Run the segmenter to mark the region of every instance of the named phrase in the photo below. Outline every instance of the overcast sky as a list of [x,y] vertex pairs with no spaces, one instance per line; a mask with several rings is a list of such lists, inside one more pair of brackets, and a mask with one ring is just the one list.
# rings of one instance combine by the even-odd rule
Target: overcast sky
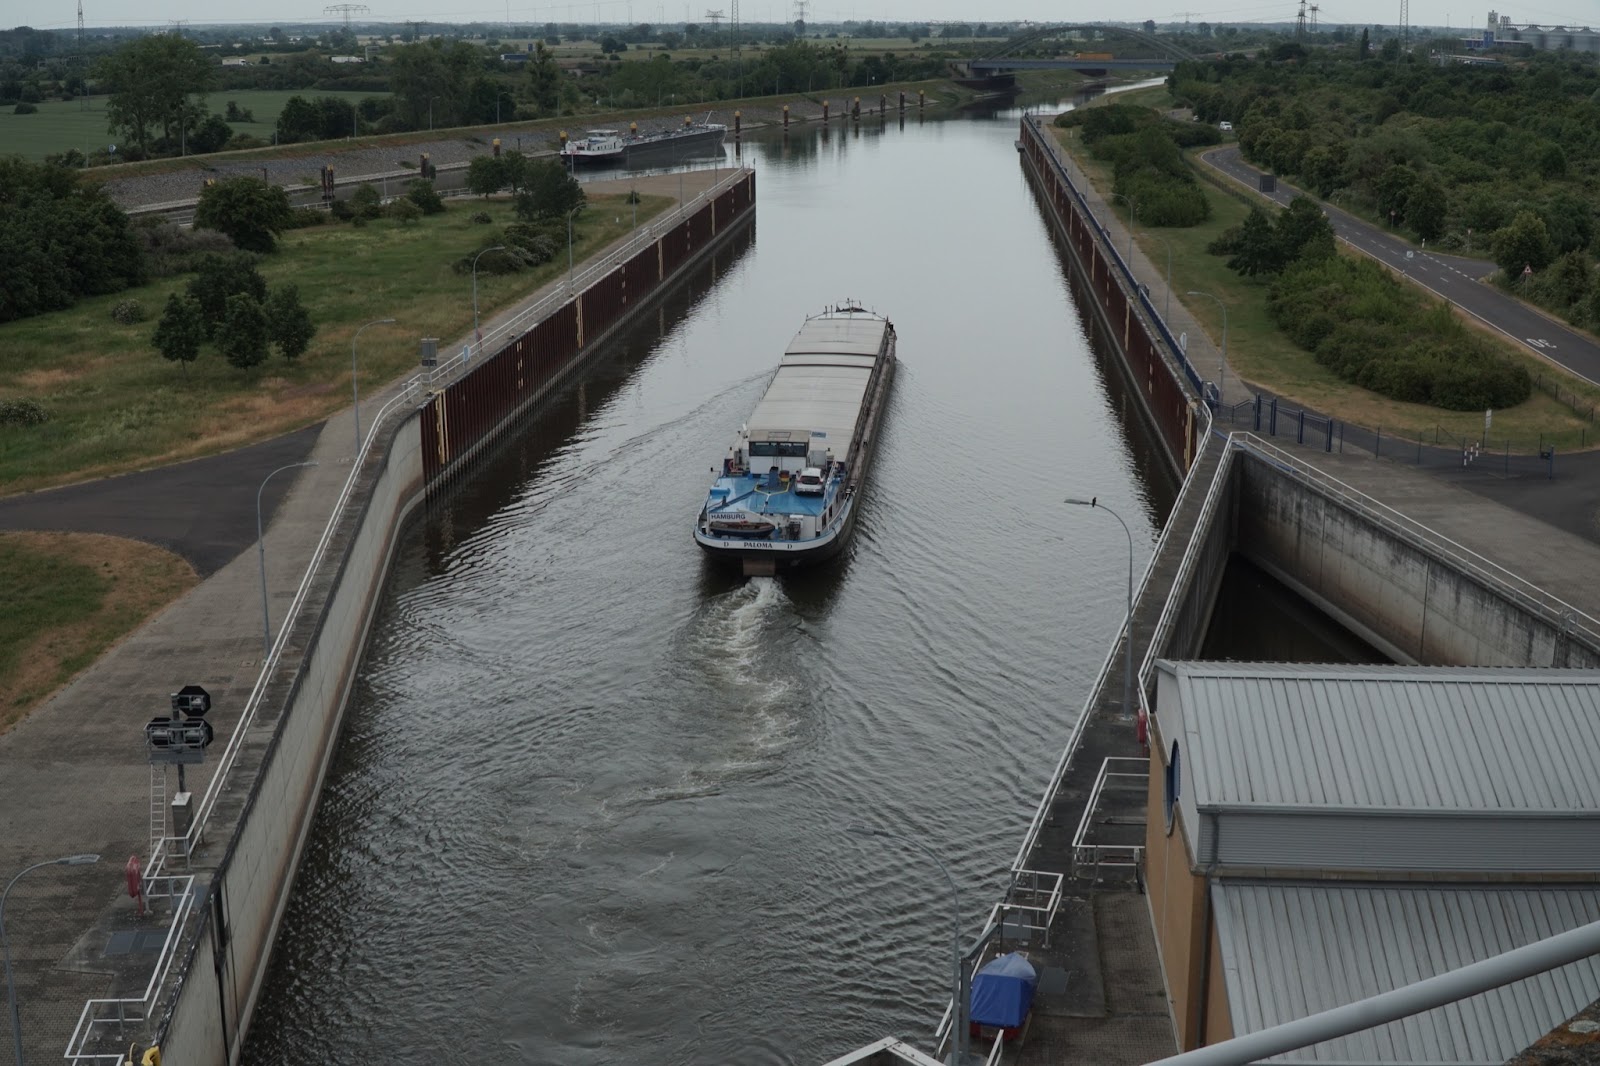
[[[730,9],[730,0],[701,0],[658,3],[650,0],[592,0],[588,2],[523,4],[513,0],[461,0],[455,8],[436,0],[370,0],[370,18],[387,20],[556,22],[579,21],[681,23],[690,18],[703,21],[707,8]],[[1106,6],[1084,0],[815,0],[808,7],[811,21],[854,19],[953,21],[1028,19],[1051,22],[1104,19]],[[212,0],[84,0],[86,25],[165,25],[170,20],[216,23],[224,10],[228,22],[333,22],[316,0],[236,0],[223,6]],[[1518,23],[1558,23],[1600,25],[1600,0],[1538,0],[1549,7],[1531,8],[1509,1],[1497,10]],[[0,0],[0,27],[69,28],[75,26],[76,7],[67,0],[40,4],[31,0]],[[1410,0],[1411,24],[1476,28],[1485,21],[1487,9],[1480,0]],[[1195,21],[1268,22],[1292,20],[1299,0],[1219,0],[1237,6],[1215,7],[1188,16]],[[1319,0],[1321,25],[1365,23],[1393,24],[1398,17],[1399,0]],[[744,21],[787,21],[795,17],[795,5],[787,0],[743,0],[739,10]],[[1183,19],[1177,0],[1148,0],[1117,10],[1123,18],[1167,22]]]

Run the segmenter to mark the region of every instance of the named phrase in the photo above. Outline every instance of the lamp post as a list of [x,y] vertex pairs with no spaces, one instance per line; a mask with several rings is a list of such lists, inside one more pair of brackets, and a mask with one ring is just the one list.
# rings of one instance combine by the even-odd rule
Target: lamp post
[[1133,634],[1133,581],[1134,553],[1130,529],[1117,513],[1105,505],[1099,504],[1097,496],[1089,499],[1071,498],[1062,501],[1067,504],[1095,508],[1112,515],[1123,528],[1128,541],[1128,567],[1124,646],[1124,663],[1122,709],[1124,717],[1128,716],[1131,697],[1132,679],[1131,657]]
[[1131,260],[1134,243],[1134,229],[1136,221],[1137,202],[1135,198],[1119,193],[1113,193],[1113,197],[1124,200],[1130,207],[1129,240],[1129,256]]
[[101,857],[97,854],[77,854],[35,864],[24,869],[12,878],[0,896],[0,954],[3,958],[14,1050],[15,1066],[24,1066],[23,1049],[20,1026],[19,1008],[9,955],[9,950],[4,931],[4,907],[11,888],[25,875],[35,870],[52,865],[78,866],[97,863]]
[[314,461],[303,461],[282,466],[270,472],[263,480],[258,490],[256,505],[256,512],[258,532],[258,558],[262,598],[263,626],[263,663],[270,653],[271,638],[264,556],[264,544],[261,509],[261,495],[268,481],[277,474],[285,470],[303,467],[313,467],[319,464]]
[[1172,258],[1172,248],[1169,240],[1162,235],[1155,235],[1166,246],[1167,254],[1166,293],[1164,304],[1163,320],[1170,318],[1170,299],[1172,291],[1171,280]]
[[1219,368],[1218,400],[1221,404],[1225,383],[1227,352],[1228,319],[1226,305],[1216,296],[1208,292],[1189,290],[1185,295],[1196,296],[1205,296],[1216,302],[1222,312],[1223,324],[1223,331],[1221,357]]
[[573,219],[575,215],[585,205],[579,204],[566,213],[566,222],[568,233],[568,249],[569,255],[568,284],[570,292],[573,284],[573,271],[574,267],[573,250],[574,235],[573,228]]
[[923,852],[941,871],[951,892],[952,904],[952,969],[953,987],[952,1022],[952,1053],[950,1061],[955,1066],[964,1066],[968,1043],[964,986],[962,978],[961,913],[958,889],[947,867],[932,850],[913,837],[901,835],[861,825],[850,825],[846,831],[854,835],[878,837],[910,844]]
[[472,283],[474,322],[474,345],[481,345],[481,331],[479,324],[476,276],[477,261],[481,255],[491,251],[504,250],[504,246],[493,246],[482,250],[474,256],[472,263]]
[[429,130],[432,131],[434,127],[433,124],[433,102],[439,98],[438,96],[431,96],[428,98],[429,110]]
[[352,455],[359,459],[362,439],[361,434],[361,424],[359,414],[359,397],[357,371],[357,341],[362,331],[371,326],[381,324],[393,324],[396,320],[392,317],[368,322],[357,329],[352,339],[352,383],[355,441],[355,450]]

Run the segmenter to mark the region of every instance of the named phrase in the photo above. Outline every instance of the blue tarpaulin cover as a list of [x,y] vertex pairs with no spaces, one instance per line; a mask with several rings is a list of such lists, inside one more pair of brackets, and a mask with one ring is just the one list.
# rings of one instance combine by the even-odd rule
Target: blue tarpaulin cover
[[1013,1028],[1020,1026],[1028,1014],[1037,982],[1036,971],[1020,953],[1013,952],[995,959],[983,966],[973,978],[971,986],[970,1021],[992,1027]]

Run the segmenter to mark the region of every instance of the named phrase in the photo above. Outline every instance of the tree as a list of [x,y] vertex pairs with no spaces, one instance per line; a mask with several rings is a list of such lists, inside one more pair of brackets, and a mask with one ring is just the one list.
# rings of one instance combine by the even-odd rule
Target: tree
[[1436,239],[1443,234],[1448,210],[1448,199],[1444,188],[1436,181],[1430,177],[1421,180],[1413,187],[1406,200],[1404,212],[1408,225],[1424,240]]
[[586,196],[579,182],[558,162],[551,160],[538,160],[529,162],[524,190],[517,195],[515,209],[518,217],[525,221],[559,218],[586,204]]
[[206,187],[202,193],[195,211],[194,227],[218,230],[227,235],[240,249],[268,253],[275,251],[277,234],[288,228],[292,219],[292,211],[284,189],[253,177],[238,177],[220,181]]
[[387,212],[388,216],[398,221],[404,226],[412,224],[422,217],[422,210],[416,203],[407,198],[398,198],[388,205]]
[[256,268],[254,257],[241,251],[225,254],[210,254],[201,259],[195,277],[188,283],[187,292],[199,308],[204,335],[209,339],[215,335],[225,316],[229,298],[236,295],[250,295],[258,304],[267,298],[266,282]]
[[1280,245],[1269,218],[1259,208],[1254,207],[1239,228],[1234,244],[1234,252],[1226,264],[1230,269],[1248,276],[1275,273],[1280,269]]
[[127,217],[98,186],[79,183],[76,172],[57,165],[28,163],[19,157],[0,157],[0,270],[0,323],[71,306],[81,296],[107,294],[144,282],[144,255]]
[[274,288],[264,307],[268,338],[277,348],[285,360],[292,361],[305,353],[317,330],[306,308],[301,304],[297,287],[290,282]]
[[487,196],[498,191],[507,184],[505,162],[500,158],[485,155],[473,158],[469,165],[466,181],[467,188],[476,195]]
[[1301,258],[1323,258],[1335,254],[1335,240],[1332,226],[1317,203],[1309,198],[1297,195],[1285,211],[1278,217],[1275,226],[1280,259],[1275,271],[1280,271],[1290,263]]
[[107,103],[108,130],[120,133],[147,153],[152,132],[158,130],[170,141],[191,94],[203,94],[210,88],[212,77],[211,67],[195,42],[173,33],[138,37],[102,59],[97,70],[98,79],[111,90]]
[[292,143],[316,138],[320,127],[320,115],[316,107],[303,97],[296,95],[290,97],[285,103],[276,123],[277,140],[281,143]]
[[407,182],[405,196],[426,215],[443,213],[446,209],[442,199],[437,192],[432,181],[420,177]]
[[1514,281],[1520,278],[1525,267],[1540,270],[1553,261],[1555,253],[1542,219],[1532,211],[1519,211],[1509,225],[1496,232],[1492,242],[1493,257],[1508,279]]
[[1367,60],[1371,55],[1370,32],[1369,28],[1363,27],[1358,47],[1357,56],[1358,60]]
[[531,81],[533,102],[541,115],[553,115],[558,105],[561,74],[554,56],[545,46],[543,42],[536,42],[533,50],[526,62]]
[[1142,28],[1144,33],[1154,35],[1157,30],[1157,25],[1154,20],[1146,20],[1143,24]]
[[237,294],[227,297],[225,314],[216,334],[216,343],[229,363],[239,369],[246,370],[257,366],[267,358],[268,321],[261,304],[251,295]]
[[518,150],[512,149],[504,152],[500,158],[504,172],[505,184],[509,186],[513,193],[519,192],[521,187],[527,180],[529,159]]
[[220,151],[233,136],[233,130],[222,117],[211,113],[188,134],[188,151],[199,154],[206,154]]
[[170,294],[163,313],[151,337],[151,343],[166,360],[180,362],[186,375],[188,364],[198,357],[204,337],[204,329],[199,306],[193,298],[175,292]]

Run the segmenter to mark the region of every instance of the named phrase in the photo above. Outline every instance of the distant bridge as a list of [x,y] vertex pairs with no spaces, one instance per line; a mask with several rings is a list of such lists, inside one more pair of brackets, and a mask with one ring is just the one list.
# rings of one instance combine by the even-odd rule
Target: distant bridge
[[[1093,24],[1059,24],[1035,30],[1009,40],[1003,49],[994,56],[972,60],[967,65],[973,78],[986,78],[1022,70],[1049,69],[1068,69],[1089,72],[1109,72],[1117,70],[1165,71],[1172,69],[1178,61],[1200,58],[1167,37],[1122,27]],[[1051,58],[1016,58],[1011,55],[1065,34],[1078,32],[1094,33],[1104,38],[1138,46],[1140,51],[1153,52],[1154,56],[1147,58],[1095,59],[1071,57]]]
[[1026,70],[1049,69],[1066,69],[1090,72],[1107,72],[1119,70],[1168,71],[1174,68],[1177,61],[1167,58],[1129,59],[1084,59],[1070,58],[1048,59],[1015,59],[1002,57],[969,61],[967,65],[974,76],[984,76]]

